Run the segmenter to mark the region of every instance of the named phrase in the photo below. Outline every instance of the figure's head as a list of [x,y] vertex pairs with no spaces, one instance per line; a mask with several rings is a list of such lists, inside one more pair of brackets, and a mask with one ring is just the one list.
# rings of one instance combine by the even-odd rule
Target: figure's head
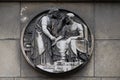
[[55,8],[51,8],[48,13],[51,14],[55,12],[59,11],[59,9]]
[[75,15],[72,13],[67,13],[66,16],[66,24],[72,24],[73,20],[72,19]]
[[48,13],[52,18],[57,18],[59,14],[59,9],[55,8],[51,8]]

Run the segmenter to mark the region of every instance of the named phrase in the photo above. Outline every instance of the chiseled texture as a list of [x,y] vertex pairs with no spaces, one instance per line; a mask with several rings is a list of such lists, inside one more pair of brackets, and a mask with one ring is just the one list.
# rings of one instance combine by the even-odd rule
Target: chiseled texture
[[[94,29],[93,14],[93,4],[87,3],[88,4],[80,3],[71,3],[73,4],[69,3],[64,4],[62,3],[24,3],[21,5],[21,9],[25,9],[25,10],[21,12],[21,17],[22,19],[21,18],[22,22],[21,20],[22,25],[21,26],[22,28],[26,26],[26,25],[34,16],[47,9],[49,9],[55,7],[56,7],[69,10],[74,12],[83,18],[89,26],[93,29]],[[72,75],[75,76],[93,76],[94,74],[94,63],[93,58],[94,58],[93,56],[89,64],[87,65],[89,66],[85,66],[84,69]],[[42,73],[39,73],[39,75],[33,72],[34,71],[31,67],[31,69],[28,69],[29,65],[27,64],[25,64],[25,60],[23,61],[22,59],[21,64],[21,76],[25,77],[26,76],[34,76],[32,77],[39,76],[45,76],[40,74]],[[26,16],[27,19],[25,20],[23,20]]]
[[[74,3],[67,1],[69,2],[54,2],[50,1],[52,2],[37,2],[32,3],[28,2],[10,2],[12,3],[6,2],[1,2],[0,5],[0,55],[1,53],[0,60],[0,80],[120,80],[120,30],[120,3],[93,3],[95,2],[88,3],[80,2]],[[54,7],[61,8],[69,10],[77,14],[86,22],[88,26],[92,29],[93,35],[95,35],[95,46],[91,60],[89,62],[85,67],[78,71],[69,75],[65,76],[56,76],[52,77],[37,71],[32,68],[27,62],[23,56],[20,47],[20,35],[22,30],[29,22],[34,16],[47,9],[53,8]],[[61,0],[55,0],[58,1],[63,1]],[[99,1],[101,0],[96,0]]]

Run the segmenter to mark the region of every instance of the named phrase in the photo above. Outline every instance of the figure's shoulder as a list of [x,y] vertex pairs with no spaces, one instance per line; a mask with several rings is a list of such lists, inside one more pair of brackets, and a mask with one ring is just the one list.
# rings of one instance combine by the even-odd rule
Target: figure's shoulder
[[50,18],[46,15],[42,17],[42,20],[48,20]]
[[43,16],[41,19],[41,24],[44,25],[48,25],[50,21],[48,16]]
[[50,20],[48,16],[46,16],[48,15],[44,16],[41,18],[41,22],[44,23],[48,23]]
[[81,30],[83,30],[83,25],[77,22],[74,23],[76,24],[78,29]]
[[82,26],[82,24],[77,22],[73,22],[78,26]]

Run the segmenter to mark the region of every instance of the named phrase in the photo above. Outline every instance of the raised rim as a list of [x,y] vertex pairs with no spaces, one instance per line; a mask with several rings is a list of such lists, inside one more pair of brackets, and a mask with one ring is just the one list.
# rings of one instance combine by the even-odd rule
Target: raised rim
[[82,22],[83,23],[86,25],[89,30],[91,35],[91,41],[92,39],[91,44],[91,46],[89,54],[90,54],[89,60],[85,62],[81,65],[77,66],[74,68],[68,71],[64,72],[57,73],[53,72],[50,72],[42,69],[35,66],[26,55],[25,50],[24,52],[23,40],[24,34],[26,29],[32,21],[42,14],[48,11],[49,10],[45,10],[41,12],[36,15],[30,20],[29,20],[27,24],[26,23],[24,27],[23,25],[23,28],[21,32],[20,43],[21,48],[22,52],[22,53],[24,56],[24,57],[27,61],[29,65],[30,65],[35,69],[49,73],[56,74],[60,74],[67,73],[73,71],[78,68],[80,68],[80,69],[86,65],[90,60],[93,54],[92,55],[94,48],[94,38],[93,31],[91,29],[81,17],[77,14],[71,11],[64,9],[60,9],[58,10],[63,10],[69,12],[74,13],[76,17],[78,17]]

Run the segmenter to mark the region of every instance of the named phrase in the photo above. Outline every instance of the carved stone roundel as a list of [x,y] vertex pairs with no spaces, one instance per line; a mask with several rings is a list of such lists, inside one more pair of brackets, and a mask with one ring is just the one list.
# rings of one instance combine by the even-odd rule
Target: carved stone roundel
[[86,24],[79,16],[72,12],[67,10],[61,9],[52,8],[52,9],[44,11],[36,16],[30,21],[28,25],[24,27],[21,36],[21,46],[23,54],[28,63],[34,67],[35,68],[51,73],[62,73],[70,71],[82,66],[87,63],[90,58],[93,48],[93,36],[90,29]]

